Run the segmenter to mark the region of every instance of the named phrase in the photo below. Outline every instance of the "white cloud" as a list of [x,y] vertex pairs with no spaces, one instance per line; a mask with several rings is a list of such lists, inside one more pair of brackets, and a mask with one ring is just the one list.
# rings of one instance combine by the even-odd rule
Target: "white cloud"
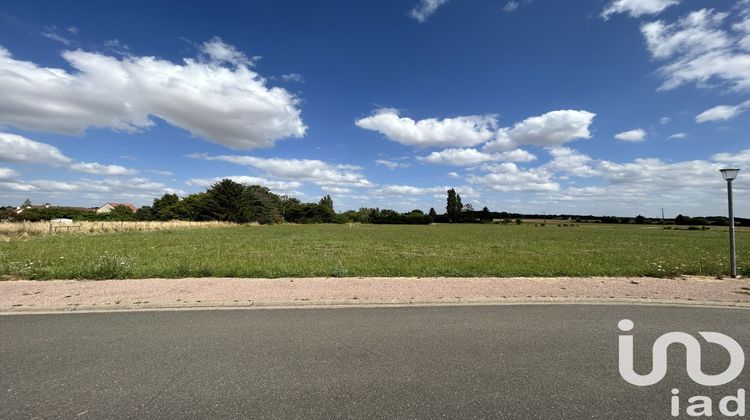
[[360,174],[361,168],[356,166],[344,164],[330,164],[319,160],[305,159],[264,158],[242,155],[220,155],[216,156],[198,155],[191,155],[190,157],[216,161],[223,161],[245,166],[253,167],[264,171],[272,177],[301,181],[307,181],[318,185],[364,187],[371,187],[372,183]]
[[91,127],[102,127],[125,131],[143,130],[153,125],[151,117],[155,116],[205,139],[236,149],[271,147],[279,138],[304,136],[306,129],[300,117],[297,99],[284,89],[266,86],[266,81],[250,68],[250,61],[235,48],[215,38],[200,47],[205,60],[186,59],[180,64],[152,57],[140,57],[129,55],[118,57],[79,50],[63,51],[62,56],[76,71],[71,73],[61,68],[45,68],[31,62],[14,59],[8,50],[0,47],[0,124],[36,131],[44,131],[68,134],[79,134]]
[[668,139],[675,139],[679,140],[684,139],[688,137],[686,133],[679,132],[669,136]]
[[304,83],[304,78],[301,74],[295,73],[290,73],[280,76],[283,81],[289,82]]
[[0,167],[0,181],[8,181],[16,179],[19,175],[20,174],[16,171],[12,169],[4,167]]
[[519,6],[519,2],[514,0],[511,0],[506,3],[503,7],[504,11],[509,13],[515,11]]
[[647,23],[640,27],[649,50],[654,58],[666,62],[658,70],[665,80],[660,89],[667,90],[689,83],[694,83],[699,86],[710,86],[712,82],[719,82],[727,85],[736,90],[750,90],[750,53],[745,42],[750,32],[750,17],[746,16],[742,22],[726,28],[725,23],[730,14],[709,9],[702,9],[690,13],[674,23],[659,21]]
[[136,170],[117,165],[105,165],[94,162],[89,163],[85,162],[76,162],[72,159],[64,155],[60,150],[53,146],[26,138],[22,136],[13,134],[0,132],[0,162],[32,163],[45,164],[55,166],[66,167],[74,171],[91,174],[108,175],[116,175],[120,176],[137,174]]
[[42,163],[59,166],[71,164],[72,160],[63,154],[55,147],[28,139],[22,136],[13,134],[0,132],[0,161],[5,162],[32,163]]
[[207,56],[210,62],[220,64],[226,63],[238,66],[243,66],[252,65],[253,63],[245,54],[237,49],[233,46],[225,43],[218,37],[214,37],[200,46],[200,51]]
[[443,198],[448,189],[455,188],[462,197],[478,197],[479,193],[473,188],[469,186],[460,186],[456,187],[449,186],[419,187],[407,185],[386,185],[374,191],[376,195],[395,196],[418,196],[431,195]]
[[352,190],[348,188],[343,187],[327,186],[321,186],[321,189],[326,192],[336,194],[346,194],[351,193]]
[[614,137],[618,140],[630,142],[641,142],[645,139],[647,134],[644,130],[639,128],[640,129],[635,129],[618,133]]
[[537,116],[528,118],[516,124],[512,127],[499,130],[495,139],[484,146],[484,151],[489,152],[509,149],[521,144],[540,146],[544,147],[561,145],[577,139],[587,139],[591,137],[589,129],[596,114],[581,110],[556,110]]
[[720,163],[725,165],[729,165],[739,167],[750,168],[750,149],[746,149],[736,153],[719,153],[712,156],[712,160]]
[[554,172],[561,172],[570,175],[581,177],[589,177],[598,176],[599,172],[593,167],[595,163],[592,158],[573,149],[565,147],[555,147],[547,149],[553,159],[543,166]]
[[510,162],[520,162],[525,163],[534,161],[538,158],[535,155],[523,149],[518,148],[516,149],[499,153],[494,156],[498,156],[498,160]]
[[732,119],[750,108],[750,99],[740,104],[732,106],[728,105],[722,105],[716,106],[705,111],[695,117],[695,122],[700,123],[715,121],[724,121]]
[[420,22],[424,22],[428,17],[436,11],[438,7],[448,2],[448,0],[419,0],[419,2],[409,13],[410,16]]
[[625,13],[632,17],[639,17],[645,15],[652,15],[657,14],[669,7],[674,5],[679,4],[680,0],[614,0],[606,7],[602,13],[602,17],[606,19],[614,14]]
[[383,166],[391,170],[393,170],[401,168],[407,168],[411,165],[410,164],[401,162],[396,162],[389,160],[383,159],[379,159],[374,162],[379,166]]
[[224,179],[229,179],[240,184],[251,185],[260,185],[266,187],[275,192],[279,192],[284,193],[294,191],[302,186],[301,182],[293,181],[287,181],[271,180],[260,177],[233,175],[235,176],[230,176],[207,178],[191,178],[184,182],[190,186],[197,186],[207,188]]
[[471,184],[479,185],[494,191],[503,192],[530,192],[557,191],[560,187],[558,183],[553,180],[553,174],[544,168],[540,167],[527,170],[523,170],[513,163],[504,163],[486,167],[489,173],[481,175],[470,175],[467,181]]
[[461,176],[456,172],[448,172],[447,175],[448,176],[452,178],[458,178]]
[[496,117],[492,115],[476,116],[462,116],[440,120],[432,118],[417,121],[406,117],[400,117],[398,111],[394,109],[384,108],[376,111],[370,116],[358,120],[354,123],[361,128],[380,132],[389,139],[405,145],[420,147],[467,147],[474,146],[489,140],[494,136],[497,123]]
[[6,198],[22,200],[28,197],[33,201],[50,202],[54,204],[79,206],[84,205],[100,205],[104,202],[112,201],[123,202],[133,202],[139,204],[148,204],[155,198],[167,193],[172,193],[184,195],[184,191],[172,188],[164,184],[151,181],[142,177],[125,178],[81,179],[68,181],[50,180],[43,179],[30,181],[0,182],[0,190],[6,191]]
[[497,160],[497,157],[490,154],[484,153],[472,148],[462,149],[458,148],[448,149],[438,152],[432,152],[430,155],[422,157],[418,157],[419,160],[434,164],[462,166],[471,166],[488,161]]
[[98,163],[79,162],[70,165],[70,169],[75,171],[89,174],[93,174],[115,176],[124,176],[135,175],[138,171],[118,165],[105,165]]
[[672,118],[664,116],[666,117],[661,117],[660,120],[659,120],[662,125],[665,125],[671,122],[671,119]]
[[429,156],[417,157],[418,160],[434,164],[461,166],[473,166],[484,162],[495,161],[530,162],[536,159],[536,156],[522,149],[516,149],[511,151],[493,154],[482,152],[472,148],[456,148],[452,149],[446,149],[439,152],[432,152]]

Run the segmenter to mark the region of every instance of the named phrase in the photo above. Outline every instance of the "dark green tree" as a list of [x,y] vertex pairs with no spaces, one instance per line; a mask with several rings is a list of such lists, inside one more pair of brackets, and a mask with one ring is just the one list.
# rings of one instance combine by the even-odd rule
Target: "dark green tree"
[[334,207],[332,197],[331,199],[330,195],[325,195],[327,196],[322,197],[319,203],[319,205],[326,207],[331,209],[331,211],[334,211]]
[[180,215],[178,210],[179,202],[179,197],[175,194],[165,194],[160,198],[155,199],[152,206],[152,212],[155,218],[163,221],[179,219]]

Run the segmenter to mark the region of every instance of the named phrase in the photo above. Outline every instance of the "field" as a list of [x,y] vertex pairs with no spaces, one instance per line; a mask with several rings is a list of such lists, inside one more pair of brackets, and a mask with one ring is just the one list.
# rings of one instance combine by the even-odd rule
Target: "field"
[[[719,276],[728,272],[726,229],[713,228],[705,231],[665,230],[657,226],[581,225],[563,228],[548,223],[545,228],[528,225],[442,225],[418,226],[358,225],[297,225],[245,226],[157,231],[153,232],[135,231],[93,235],[85,234],[49,235],[0,241],[0,277],[7,279],[87,279],[219,276],[223,277],[402,276],[643,276],[669,277],[682,274]],[[737,231],[739,273],[750,276],[750,231]]]

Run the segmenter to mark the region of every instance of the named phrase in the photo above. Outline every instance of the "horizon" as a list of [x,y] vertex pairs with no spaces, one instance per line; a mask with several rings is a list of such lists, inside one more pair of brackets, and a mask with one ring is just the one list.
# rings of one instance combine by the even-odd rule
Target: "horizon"
[[726,184],[717,169],[729,166],[742,168],[734,186],[736,217],[749,217],[750,143],[744,136],[750,123],[750,0],[718,4],[706,0],[520,1],[414,0],[377,2],[274,3],[178,7],[180,3],[68,6],[38,1],[0,7],[0,206],[19,206],[27,197],[35,204],[93,207],[108,202],[128,202],[140,207],[169,192],[184,196],[202,191],[220,178],[266,186],[273,192],[313,203],[330,194],[338,211],[375,206],[399,211],[445,209],[445,192],[452,187],[476,209],[525,214],[565,214],[660,218],[663,207],[667,217],[726,215]]

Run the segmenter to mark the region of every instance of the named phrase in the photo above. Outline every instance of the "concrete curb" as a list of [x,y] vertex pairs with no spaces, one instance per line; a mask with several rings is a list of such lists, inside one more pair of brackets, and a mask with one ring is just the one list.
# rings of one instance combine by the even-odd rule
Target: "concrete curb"
[[750,303],[744,302],[701,301],[689,300],[612,298],[607,299],[591,298],[547,298],[534,297],[530,298],[466,298],[459,299],[455,298],[436,300],[380,301],[347,300],[335,301],[264,301],[248,303],[219,302],[187,303],[180,305],[150,304],[125,304],[114,306],[90,305],[81,305],[20,307],[0,310],[0,315],[23,315],[128,312],[182,311],[245,310],[301,309],[380,308],[415,307],[510,305],[643,305],[741,309],[750,309]]

